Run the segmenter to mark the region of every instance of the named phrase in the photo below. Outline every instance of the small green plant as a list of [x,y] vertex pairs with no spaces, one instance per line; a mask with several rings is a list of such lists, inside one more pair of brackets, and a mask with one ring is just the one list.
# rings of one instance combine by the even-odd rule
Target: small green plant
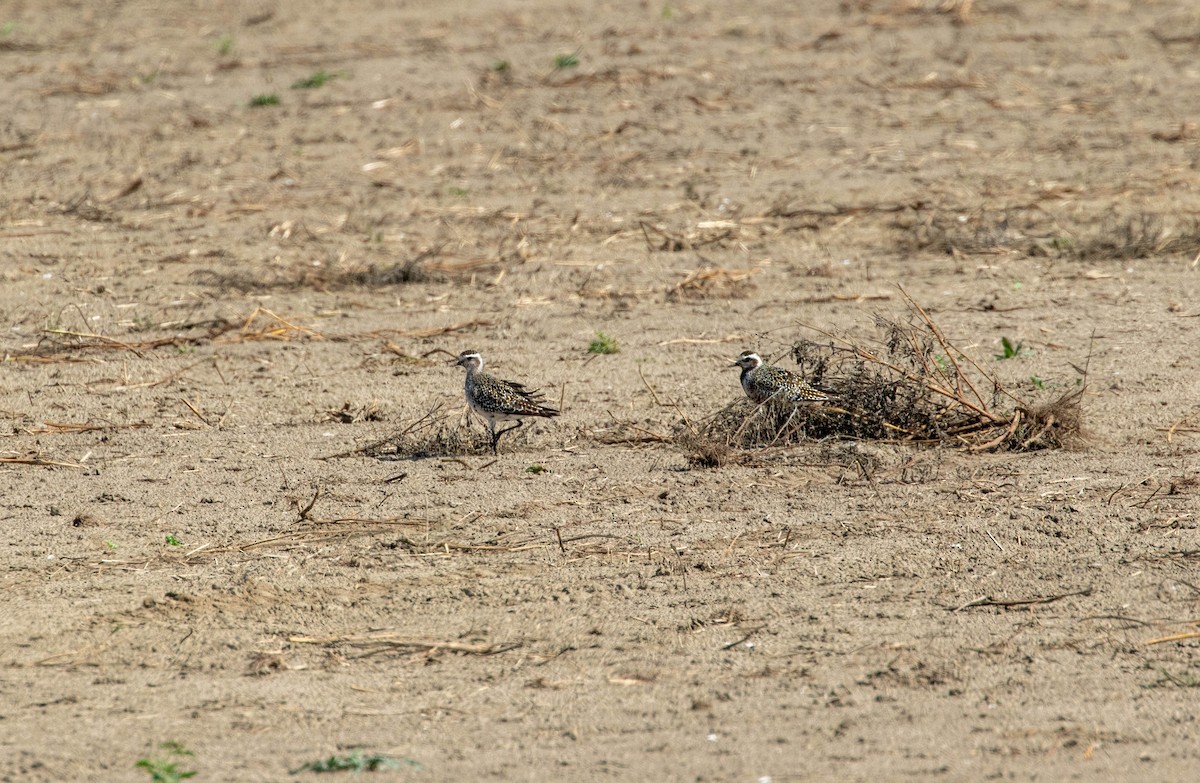
[[167,534],[165,538],[166,543],[171,546],[182,546],[183,542],[173,534]]
[[397,769],[403,765],[418,769],[422,768],[421,763],[405,758],[398,758],[382,754],[365,755],[361,750],[355,750],[351,754],[330,756],[326,759],[308,763],[292,771],[291,774],[307,771],[319,773],[351,771],[355,772],[376,771],[383,769]]
[[1036,376],[1031,376],[1031,383],[1035,389],[1042,391],[1046,390],[1046,382],[1038,376],[1034,375]]
[[661,19],[668,20],[672,18],[674,14],[674,8],[668,3],[663,5],[661,12]]
[[232,36],[228,34],[221,36],[216,42],[215,47],[218,54],[223,57],[229,56],[232,52],[234,44],[234,40]]
[[337,74],[328,72],[322,69],[315,72],[306,78],[295,81],[291,86],[292,89],[313,89],[318,88],[338,77]]
[[1015,358],[1021,355],[1024,351],[1023,342],[1018,341],[1014,344],[1008,337],[1001,337],[1001,344],[1003,353],[994,355],[995,360],[1006,360]]
[[534,464],[529,466],[525,470],[525,472],[535,475],[539,475],[548,471],[543,465],[539,464]]
[[620,351],[618,342],[615,338],[603,332],[598,331],[595,338],[591,342],[588,347],[588,353],[595,354],[614,354]]
[[280,101],[279,96],[273,93],[256,95],[249,102],[250,107],[259,107],[276,106],[280,105]]
[[113,541],[109,540],[105,540],[104,543],[105,547],[111,551],[117,551],[117,545]]
[[574,53],[556,55],[554,62],[555,70],[564,70],[577,67],[579,63],[578,51]]
[[13,21],[8,21],[1,25],[0,26],[0,35],[7,36],[11,35],[14,31],[16,27],[16,23]]
[[491,65],[491,70],[497,73],[505,73],[511,71],[511,63],[507,60],[498,60]]
[[468,190],[464,188],[456,186],[452,186],[448,188],[448,194],[458,197],[464,197],[468,195]]
[[165,757],[146,758],[138,759],[134,768],[145,769],[154,783],[176,783],[194,776],[198,773],[193,770],[186,770],[181,768],[182,759],[194,756],[193,752],[185,748],[181,743],[171,741],[162,743],[159,747]]

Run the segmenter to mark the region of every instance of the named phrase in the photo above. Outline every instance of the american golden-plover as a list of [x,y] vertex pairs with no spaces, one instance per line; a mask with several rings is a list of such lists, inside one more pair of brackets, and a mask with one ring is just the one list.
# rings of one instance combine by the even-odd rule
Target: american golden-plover
[[795,403],[824,402],[831,400],[831,396],[810,385],[806,380],[796,374],[776,366],[764,364],[758,354],[752,351],[744,351],[731,366],[737,366],[741,368],[740,382],[747,396],[755,403],[761,404],[772,398],[779,397]]
[[[499,379],[483,371],[484,361],[479,351],[467,350],[459,354],[454,363],[466,369],[465,397],[471,409],[486,420],[488,424],[493,453],[497,454],[497,446],[500,436],[523,426],[523,417],[554,417],[559,415],[559,411],[542,403],[542,398],[536,389],[531,390],[519,383]],[[497,431],[497,423],[515,421],[513,426]]]

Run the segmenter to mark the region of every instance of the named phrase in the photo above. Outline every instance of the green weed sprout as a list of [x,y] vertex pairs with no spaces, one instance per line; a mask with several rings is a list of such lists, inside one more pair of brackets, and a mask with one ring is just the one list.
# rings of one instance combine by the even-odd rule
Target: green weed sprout
[[588,347],[588,353],[595,354],[614,354],[620,351],[618,342],[615,338],[603,332],[598,331],[595,338],[591,342]]

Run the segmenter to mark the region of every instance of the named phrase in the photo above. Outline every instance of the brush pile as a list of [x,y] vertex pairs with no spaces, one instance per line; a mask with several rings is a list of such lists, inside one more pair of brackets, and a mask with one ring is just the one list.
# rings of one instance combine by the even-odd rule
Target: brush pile
[[1068,446],[1082,438],[1082,398],[1085,381],[1055,399],[1038,403],[1018,395],[987,369],[949,341],[923,308],[905,294],[909,312],[906,320],[875,319],[880,338],[869,344],[824,333],[825,341],[800,340],[792,345],[790,354],[811,384],[831,390],[835,396],[831,403],[795,405],[785,399],[773,399],[760,406],[740,398],[701,423],[676,432],[674,440],[690,454],[693,464],[714,466],[738,460],[738,452],[826,438],[904,441],[916,443],[953,445],[975,451],[1027,451]]

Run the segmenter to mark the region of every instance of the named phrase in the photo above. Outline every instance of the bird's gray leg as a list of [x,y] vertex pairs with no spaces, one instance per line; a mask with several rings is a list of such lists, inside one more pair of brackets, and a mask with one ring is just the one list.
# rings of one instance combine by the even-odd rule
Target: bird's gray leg
[[495,443],[496,445],[502,435],[517,429],[523,426],[523,420],[517,419],[514,425],[500,431],[494,435],[493,449],[495,454]]

